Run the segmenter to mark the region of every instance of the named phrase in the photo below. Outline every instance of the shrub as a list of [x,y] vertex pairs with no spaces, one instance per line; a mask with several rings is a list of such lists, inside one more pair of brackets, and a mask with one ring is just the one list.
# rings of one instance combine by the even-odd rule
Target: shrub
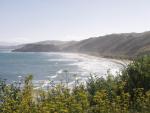
[[32,76],[26,77],[24,82],[22,85],[15,83],[11,85],[7,85],[5,81],[0,81],[0,113],[150,113],[150,56],[144,56],[133,61],[133,63],[129,64],[127,68],[121,74],[116,77],[109,75],[105,78],[99,78],[96,76],[92,77],[88,80],[86,85],[76,85],[74,88],[70,89],[62,84],[46,90],[34,90],[32,83]]

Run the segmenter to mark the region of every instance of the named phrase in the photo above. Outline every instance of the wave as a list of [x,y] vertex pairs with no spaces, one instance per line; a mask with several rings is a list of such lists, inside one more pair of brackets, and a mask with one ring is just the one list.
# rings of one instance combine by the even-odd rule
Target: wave
[[73,62],[71,61],[75,62],[79,60],[71,59],[48,59],[48,61],[55,61],[59,62],[66,61],[64,62],[69,61],[70,61]]

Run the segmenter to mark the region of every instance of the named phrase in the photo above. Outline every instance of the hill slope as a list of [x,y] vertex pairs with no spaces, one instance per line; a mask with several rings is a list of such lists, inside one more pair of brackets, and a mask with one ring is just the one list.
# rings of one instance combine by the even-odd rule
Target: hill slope
[[13,52],[58,52],[62,51],[62,49],[76,43],[76,41],[42,41],[40,42],[28,44],[26,44],[19,48],[13,50]]
[[13,50],[13,52],[56,52],[60,51],[59,47],[56,46],[51,44],[50,45],[48,44],[43,45],[41,44],[26,44],[24,47]]
[[114,34],[103,36],[92,38],[91,38],[84,40],[81,41],[66,48],[64,48],[64,51],[71,51],[84,53],[101,56],[110,57],[124,57],[122,58],[131,57],[135,57],[135,56],[147,53],[150,53],[150,32],[146,32],[142,33],[130,33],[118,34]]
[[[40,52],[60,51],[67,52],[75,52],[84,53],[88,54],[101,56],[108,57],[120,57],[125,58],[134,57],[138,55],[150,53],[150,32],[145,32],[141,33],[131,33],[113,34],[108,35],[92,38],[91,38],[77,42],[73,41],[66,42],[62,42],[62,43],[58,41],[57,45],[56,42],[54,44],[49,42],[49,43],[44,41],[44,45],[42,41],[42,43],[37,43],[29,45],[27,45],[19,49],[15,50],[16,51],[20,51],[25,52],[23,51],[29,52],[33,51]],[[38,48],[37,46],[38,44]],[[42,49],[43,48],[45,49]]]

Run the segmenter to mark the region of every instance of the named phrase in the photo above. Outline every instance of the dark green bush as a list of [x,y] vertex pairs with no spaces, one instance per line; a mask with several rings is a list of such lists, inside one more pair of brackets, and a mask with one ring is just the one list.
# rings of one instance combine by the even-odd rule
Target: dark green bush
[[123,81],[127,82],[126,83],[126,84],[125,88],[127,92],[128,91],[132,94],[134,91],[134,89],[139,88],[144,88],[144,92],[148,91],[150,88],[150,56],[144,56],[136,59],[130,64],[128,66],[123,72],[121,77]]

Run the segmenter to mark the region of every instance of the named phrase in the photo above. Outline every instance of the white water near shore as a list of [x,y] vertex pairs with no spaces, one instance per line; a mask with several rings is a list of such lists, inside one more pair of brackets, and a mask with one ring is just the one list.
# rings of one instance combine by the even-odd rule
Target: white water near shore
[[70,53],[56,53],[40,52],[42,53],[36,52],[28,52],[26,53],[22,52],[16,53],[18,52],[8,52],[4,51],[0,52],[0,78],[5,79],[10,83],[14,81],[17,81],[21,79],[25,79],[23,78],[31,73],[34,77],[33,82],[36,87],[41,87],[45,88],[49,86],[51,84],[49,83],[57,84],[61,82],[64,83],[66,82],[66,79],[68,79],[68,83],[70,87],[71,86],[75,84],[75,80],[77,80],[81,83],[85,83],[88,78],[89,78],[91,73],[96,75],[100,77],[106,77],[108,71],[114,75],[125,67],[128,63],[128,61],[127,61],[112,59],[97,57],[84,54]]
[[[97,75],[99,77],[104,77],[104,79],[107,75],[109,70],[109,73],[115,76],[118,73],[124,68],[126,67],[126,65],[130,62],[123,60],[111,59],[98,57],[94,56],[87,55],[85,54],[67,53],[61,53],[61,55],[66,59],[49,59],[49,61],[55,61],[59,62],[64,61],[75,61],[75,63],[68,64],[71,66],[77,66],[83,71],[81,72],[69,72],[69,70],[67,70],[69,79],[71,79],[68,86],[73,87],[71,86],[75,84],[75,79],[79,81],[79,83],[81,83],[85,84],[85,83],[90,76],[90,74]],[[50,79],[58,82],[58,84],[60,80],[61,81],[65,82],[65,78],[64,71],[66,69],[59,69],[61,70],[57,71],[56,75],[50,77]],[[48,85],[48,81],[45,81],[45,83],[43,83],[43,87],[44,87]],[[59,53],[51,53],[49,54],[45,53],[48,55],[55,54],[57,55]],[[73,78],[73,75],[76,74],[76,78]]]

